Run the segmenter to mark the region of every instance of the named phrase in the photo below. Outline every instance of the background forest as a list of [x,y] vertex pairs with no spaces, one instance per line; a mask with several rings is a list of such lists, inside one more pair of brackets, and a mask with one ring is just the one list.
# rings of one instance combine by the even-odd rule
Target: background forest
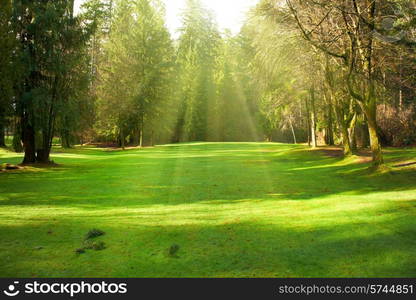
[[310,144],[314,147],[321,145],[343,145],[345,155],[350,155],[361,148],[371,148],[374,165],[383,164],[381,146],[408,146],[416,143],[415,50],[416,33],[415,2],[408,0],[386,1],[356,1],[262,0],[251,11],[240,33],[236,35],[218,29],[214,15],[197,0],[188,0],[182,15],[182,27],[177,38],[173,38],[166,27],[164,2],[157,0],[86,0],[79,15],[74,13],[74,1],[55,0],[51,1],[5,0],[0,3],[0,145],[5,146],[8,137],[12,137],[12,147],[17,152],[24,151],[24,163],[49,162],[51,148],[57,137],[64,148],[78,144],[104,144],[125,147],[196,141],[230,142],[241,141],[268,141]]

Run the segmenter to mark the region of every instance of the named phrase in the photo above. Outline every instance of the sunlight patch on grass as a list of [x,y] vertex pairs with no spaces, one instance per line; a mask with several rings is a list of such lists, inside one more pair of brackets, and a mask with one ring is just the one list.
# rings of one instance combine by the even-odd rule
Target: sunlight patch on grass
[[[153,149],[132,149],[125,152],[106,152],[101,149],[81,148],[57,151],[52,158],[63,167],[54,169],[45,169],[38,173],[0,174],[0,277],[11,277],[215,277],[377,277],[416,276],[415,256],[416,246],[412,238],[416,233],[416,175],[413,171],[399,170],[392,173],[371,175],[366,171],[368,164],[356,164],[354,159],[341,160],[310,152],[303,146],[263,143],[195,143],[157,147]],[[99,228],[107,233],[101,239],[107,247],[102,251],[88,251],[80,256],[75,255],[86,233],[93,228]],[[173,244],[179,245],[178,257],[174,259],[165,254]],[[386,159],[400,159],[395,150],[388,150]],[[0,164],[20,155],[4,157],[1,152]],[[416,154],[415,149],[405,151],[406,158]]]

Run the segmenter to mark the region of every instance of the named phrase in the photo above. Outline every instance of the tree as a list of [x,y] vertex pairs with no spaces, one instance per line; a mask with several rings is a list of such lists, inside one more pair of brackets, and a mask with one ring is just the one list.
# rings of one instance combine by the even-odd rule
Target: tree
[[[133,144],[143,146],[144,130],[147,123],[151,123],[159,116],[164,104],[170,98],[171,81],[173,66],[173,48],[169,33],[164,23],[164,9],[159,1],[139,0],[137,1],[120,1],[116,3],[116,8],[109,39],[105,46],[105,52],[106,58],[101,67],[101,80],[99,106],[99,122],[98,127],[106,134],[116,134],[123,148],[129,136]],[[153,134],[150,130],[150,140]]]
[[[383,84],[383,74],[386,67],[383,63],[387,57],[388,49],[396,47],[391,39],[399,37],[395,42],[399,44],[410,44],[404,34],[385,35],[382,26],[383,15],[387,13],[391,5],[388,1],[356,0],[343,1],[287,0],[283,2],[275,0],[266,0],[261,3],[261,9],[264,15],[277,24],[283,24],[288,28],[293,28],[293,23],[303,38],[317,51],[333,58],[328,61],[343,77],[344,85],[349,94],[344,100],[332,99],[339,88],[344,89],[343,84],[335,86],[330,91],[330,102],[335,103],[339,123],[341,124],[346,153],[350,153],[348,142],[347,131],[345,122],[355,124],[356,118],[342,116],[342,109],[351,97],[366,117],[373,156],[373,164],[377,167],[383,163],[379,130],[377,123],[377,106],[380,101],[381,96],[378,92]],[[398,17],[401,28],[410,28],[414,18],[403,15]],[[398,1],[399,5],[403,6],[410,1]],[[353,109],[357,110],[354,104]]]
[[5,127],[7,124],[7,116],[11,115],[12,106],[11,106],[13,94],[13,82],[15,77],[18,73],[16,68],[14,68],[14,58],[13,51],[16,46],[15,37],[11,26],[12,6],[12,1],[7,0],[0,2],[0,81],[0,147],[5,147]]
[[219,45],[220,36],[213,19],[211,13],[204,8],[199,0],[187,0],[187,5],[183,15],[183,25],[179,42],[177,59],[180,91],[179,92],[179,114],[176,132],[176,141],[203,141],[207,139],[208,135],[207,129],[210,118],[208,114],[215,102],[216,88],[214,75],[216,66],[215,61]]
[[74,83],[79,77],[78,68],[82,53],[81,49],[85,46],[90,33],[87,24],[83,24],[81,19],[73,16],[73,3],[61,0],[55,1],[13,1],[14,14],[13,19],[14,31],[19,41],[19,45],[16,50],[22,67],[21,77],[16,83],[16,111],[21,127],[22,138],[25,154],[23,162],[25,164],[38,162],[45,163],[49,162],[49,157],[55,130],[56,120],[65,110],[71,98],[75,96],[77,90],[80,86]]

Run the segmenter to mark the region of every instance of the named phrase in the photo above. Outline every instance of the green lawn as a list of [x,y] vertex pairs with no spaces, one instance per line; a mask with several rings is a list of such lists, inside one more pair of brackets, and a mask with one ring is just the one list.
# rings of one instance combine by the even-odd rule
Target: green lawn
[[[416,167],[406,167],[372,175],[367,169],[369,164],[359,164],[354,158],[346,159],[326,156],[318,151],[310,151],[304,146],[276,144],[205,144],[164,145],[153,149],[119,151],[88,148],[66,151],[54,150],[53,159],[62,166],[51,169],[30,169],[22,171],[0,173],[0,277],[416,277]],[[85,234],[94,227],[107,233],[95,240],[105,242],[107,249],[101,251],[87,250],[85,254],[77,255],[74,251],[82,246]],[[389,150],[385,152],[389,165],[416,160],[416,149]],[[0,163],[18,163],[22,158],[13,153],[0,150]],[[179,245],[176,257],[169,255],[169,247]]]

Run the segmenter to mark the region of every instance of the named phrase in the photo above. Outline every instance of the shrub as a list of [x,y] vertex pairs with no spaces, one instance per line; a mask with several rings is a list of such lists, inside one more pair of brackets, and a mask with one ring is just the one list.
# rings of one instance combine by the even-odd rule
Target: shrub
[[388,105],[380,105],[378,108],[378,116],[377,116],[379,128],[381,132],[384,142],[387,146],[391,146],[398,147],[407,146],[416,143],[416,124],[415,107],[411,105],[402,108],[398,108]]

